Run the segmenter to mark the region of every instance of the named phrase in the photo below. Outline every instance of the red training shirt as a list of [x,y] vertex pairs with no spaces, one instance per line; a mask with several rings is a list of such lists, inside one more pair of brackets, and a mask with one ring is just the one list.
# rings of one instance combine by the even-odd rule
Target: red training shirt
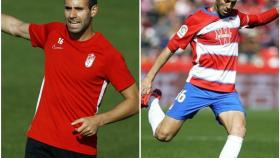
[[27,135],[31,138],[49,145],[62,149],[90,155],[96,155],[96,147],[97,139],[96,135],[89,137],[83,137],[78,134],[74,133],[75,127],[71,126],[71,122],[82,117],[92,116],[96,114],[107,85],[110,81],[117,91],[121,91],[132,85],[135,81],[128,69],[122,56],[105,38],[101,33],[97,32],[88,41],[77,41],[70,38],[66,25],[58,22],[54,22],[47,24],[40,25],[34,24],[30,25],[29,30],[31,42],[33,47],[39,47],[45,50],[45,74],[40,93],[35,115]]

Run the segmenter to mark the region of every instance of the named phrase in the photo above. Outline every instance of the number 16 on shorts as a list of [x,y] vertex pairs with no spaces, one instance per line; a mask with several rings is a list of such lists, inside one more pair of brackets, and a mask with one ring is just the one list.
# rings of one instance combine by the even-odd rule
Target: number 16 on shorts
[[186,92],[187,92],[184,88],[183,91],[182,89],[180,93],[179,93],[175,99],[176,100],[180,103],[181,103],[185,100],[186,96]]

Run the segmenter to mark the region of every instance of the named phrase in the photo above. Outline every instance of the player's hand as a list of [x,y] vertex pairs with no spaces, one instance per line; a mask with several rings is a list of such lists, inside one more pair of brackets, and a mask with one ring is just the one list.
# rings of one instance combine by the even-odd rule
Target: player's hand
[[76,120],[71,123],[72,127],[73,126],[80,124],[82,124],[77,128],[74,130],[79,133],[83,136],[92,136],[97,133],[98,128],[102,125],[101,117],[100,117],[97,115],[94,116],[81,118]]
[[147,78],[144,78],[141,82],[141,94],[142,96],[150,93],[151,91],[152,85],[152,81]]

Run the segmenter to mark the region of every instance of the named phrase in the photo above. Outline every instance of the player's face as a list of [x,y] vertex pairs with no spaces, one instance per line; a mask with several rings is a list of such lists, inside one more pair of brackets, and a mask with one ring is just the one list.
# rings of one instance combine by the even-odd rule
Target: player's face
[[93,6],[92,8],[89,8],[89,5],[88,0],[65,0],[65,3],[64,14],[67,26],[70,33],[79,33],[83,32],[91,27],[91,20],[94,15],[95,17],[95,15],[97,11],[97,6]]
[[238,0],[216,0],[216,7],[218,12],[221,16],[225,16],[229,15],[232,11],[232,10],[234,7],[237,1]]

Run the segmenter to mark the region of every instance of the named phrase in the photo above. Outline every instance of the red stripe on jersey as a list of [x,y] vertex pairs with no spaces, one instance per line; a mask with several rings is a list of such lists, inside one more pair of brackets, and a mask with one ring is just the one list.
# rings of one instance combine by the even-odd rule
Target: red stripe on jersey
[[236,56],[225,56],[213,54],[205,54],[201,56],[199,60],[199,65],[202,67],[210,68],[218,70],[236,70],[237,66],[238,57]]
[[194,77],[192,77],[190,81],[192,84],[197,86],[203,88],[210,90],[221,92],[231,92],[235,91],[235,85],[233,84],[226,84],[215,82],[208,81]]
[[214,31],[209,32],[205,34],[201,35],[197,37],[199,43],[207,45],[223,45],[228,43],[239,42],[239,35],[238,28],[221,28],[221,29]]

